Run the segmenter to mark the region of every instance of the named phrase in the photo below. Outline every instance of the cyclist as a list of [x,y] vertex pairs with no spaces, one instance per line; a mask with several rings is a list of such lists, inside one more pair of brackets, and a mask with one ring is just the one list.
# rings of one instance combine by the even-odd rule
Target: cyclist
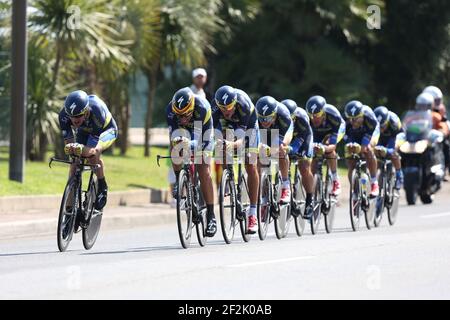
[[248,233],[253,234],[258,231],[258,226],[256,214],[258,200],[259,178],[257,167],[257,158],[259,142],[259,130],[255,108],[250,98],[244,91],[226,85],[219,88],[215,93],[213,108],[213,121],[217,136],[223,136],[223,132],[228,131],[234,133],[233,140],[227,139],[230,133],[226,133],[225,143],[227,152],[230,153],[245,148],[245,168],[248,175],[248,183],[250,203],[250,207],[247,211],[248,217]]
[[293,138],[290,145],[290,155],[297,155],[300,159],[298,165],[300,173],[302,177],[302,182],[306,192],[306,199],[304,216],[308,218],[312,210],[312,203],[314,187],[314,180],[311,168],[311,164],[313,155],[313,134],[308,115],[305,110],[299,108],[296,102],[290,99],[287,99],[280,102],[287,107],[290,112],[293,123]]
[[[313,130],[314,152],[319,155],[325,154],[329,158],[328,162],[330,169],[333,182],[333,186],[331,194],[335,196],[339,195],[341,191],[341,186],[337,170],[337,155],[336,146],[341,141],[345,134],[345,122],[336,107],[327,103],[324,97],[315,95],[309,98],[306,104],[306,110],[309,117],[312,129]],[[316,166],[316,161],[313,160],[312,167],[313,171]]]
[[[256,104],[256,109],[260,128],[268,130],[267,133],[267,143],[262,145],[262,148],[266,148],[267,151],[272,150],[271,154],[276,154],[279,158],[279,163],[282,179],[282,186],[280,203],[290,203],[291,199],[290,184],[288,173],[289,173],[289,160],[288,153],[290,149],[289,147],[293,136],[293,124],[290,113],[288,108],[270,96],[264,96],[259,99]],[[273,136],[274,130],[278,130],[278,137]]]
[[[213,237],[217,230],[217,224],[214,211],[214,201],[213,186],[210,169],[210,158],[213,148],[213,127],[212,112],[210,104],[205,98],[194,94],[190,88],[186,87],[179,90],[175,93],[171,101],[166,108],[167,122],[169,129],[171,145],[171,153],[174,159],[179,159],[178,150],[189,151],[189,155],[202,156],[200,163],[195,162],[196,169],[199,175],[203,197],[207,206],[207,220],[206,237]],[[177,181],[183,164],[172,161],[173,168]],[[175,183],[174,194],[174,198],[177,198],[178,187]]]
[[[378,142],[380,134],[380,129],[378,121],[374,113],[370,107],[361,103],[360,101],[352,100],[345,107],[345,116],[347,123],[345,141],[347,144],[345,148],[345,154],[347,158],[351,151],[348,143],[356,143],[360,145],[360,150],[352,150],[357,153],[361,153],[366,159],[370,175],[371,188],[370,197],[377,197],[379,193],[379,187],[377,177],[377,161],[374,152],[374,148]],[[351,180],[351,173],[355,166],[355,160],[348,160],[348,176],[350,182]]]
[[[105,177],[104,170],[104,163],[101,157],[102,152],[110,147],[118,137],[118,128],[106,104],[100,98],[95,95],[89,95],[81,89],[70,93],[65,100],[64,107],[59,114],[59,124],[63,135],[65,146],[64,150],[67,155],[71,155],[80,156],[88,158],[88,162],[93,165],[100,165],[96,172],[98,180],[98,188],[96,200],[94,207],[97,210],[102,210],[105,206],[107,202],[107,194],[108,188]],[[70,171],[70,175],[74,174],[75,166],[73,165]],[[75,136],[73,130],[75,128]]]
[[[444,134],[444,141],[443,148],[445,163],[446,168],[450,168],[450,123],[447,118],[447,113],[446,108],[443,102],[443,96],[442,91],[437,87],[433,86],[429,86],[424,89],[423,93],[428,93],[432,95],[434,99],[434,106],[432,110],[433,124],[433,129],[440,131]],[[447,180],[444,176],[444,181],[448,181]]]
[[401,164],[400,157],[397,151],[401,143],[400,133],[403,132],[402,124],[398,116],[394,112],[390,111],[384,106],[380,106],[374,109],[374,113],[380,125],[380,139],[376,148],[376,156],[384,157],[387,155],[391,157],[392,163],[396,171],[395,189],[400,190],[403,185],[403,174],[401,168]]

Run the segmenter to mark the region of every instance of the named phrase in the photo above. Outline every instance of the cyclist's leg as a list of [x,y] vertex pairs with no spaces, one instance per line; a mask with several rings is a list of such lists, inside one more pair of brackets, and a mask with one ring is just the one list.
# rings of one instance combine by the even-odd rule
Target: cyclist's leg
[[259,130],[257,123],[251,128],[247,129],[245,140],[245,168],[247,173],[248,179],[248,184],[250,203],[250,208],[248,212],[249,221],[248,228],[251,233],[256,232],[258,227],[257,224],[257,217],[256,219],[259,188],[258,158],[259,144],[260,143]]
[[[114,143],[118,136],[118,132],[117,127],[113,124],[110,128],[106,130],[99,136],[98,141],[90,135],[86,146],[87,150],[86,151],[87,155],[84,154],[85,153],[83,150],[83,156],[89,156],[89,163],[95,165],[99,165],[99,167],[96,171],[98,181],[97,200],[96,198],[95,208],[99,210],[103,209],[107,202],[107,191],[108,189],[105,177],[104,170],[104,163],[101,157],[102,152],[109,148]],[[95,147],[92,146],[96,143]]]

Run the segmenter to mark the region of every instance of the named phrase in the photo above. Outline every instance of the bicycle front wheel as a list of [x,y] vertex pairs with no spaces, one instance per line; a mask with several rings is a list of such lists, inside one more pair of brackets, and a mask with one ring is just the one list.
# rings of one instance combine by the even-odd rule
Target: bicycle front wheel
[[219,190],[219,199],[220,217],[222,234],[225,242],[229,244],[233,241],[235,229],[237,223],[236,214],[236,193],[232,176],[229,170],[225,169],[222,174],[221,184]]
[[[279,213],[274,220],[275,232],[278,239],[282,239],[282,238],[286,237],[289,231],[290,223],[290,215],[291,205],[292,199],[286,204],[279,204]],[[281,174],[282,173],[278,172],[275,179],[277,187],[276,189],[281,191],[282,181]]]
[[359,175],[355,169],[352,171],[352,175],[350,189],[349,205],[350,209],[350,216],[351,224],[353,231],[357,231],[359,228],[360,220],[360,216],[362,208],[362,195]]
[[87,250],[91,249],[95,243],[98,236],[101,224],[103,212],[94,209],[94,204],[96,199],[97,191],[97,180],[96,176],[92,176],[88,188],[87,192],[85,196],[84,210],[87,217],[87,227],[83,229],[82,236],[84,248]]
[[376,200],[376,204],[374,222],[374,226],[378,228],[381,222],[383,213],[385,209],[386,196],[386,192],[388,192],[386,189],[386,180],[384,176],[385,174],[384,170],[380,169],[378,169],[377,173],[378,181],[380,188],[379,195]]
[[395,173],[393,168],[391,168],[390,173],[388,180],[387,188],[389,196],[388,195],[389,200],[389,204],[387,209],[388,219],[389,223],[391,226],[395,224],[397,217],[398,210],[400,197],[400,190],[396,189],[395,188]]
[[249,214],[246,210],[250,208],[250,201],[248,187],[246,180],[244,175],[240,177],[238,188],[239,191],[238,196],[242,212],[242,216],[239,219],[240,228],[241,232],[242,238],[245,242],[249,242],[252,236],[248,232],[248,220]]
[[325,227],[327,233],[331,233],[333,229],[334,225],[336,206],[337,200],[335,196],[331,195],[332,185],[332,179],[330,174],[327,168],[327,176],[325,186],[324,197],[326,200],[326,209],[324,213],[324,217]]
[[257,215],[259,228],[258,229],[258,233],[260,240],[264,240],[266,238],[271,217],[270,210],[271,210],[272,188],[270,177],[265,171],[261,175],[260,180],[259,197]]
[[177,220],[178,232],[180,240],[182,247],[186,249],[190,246],[192,229],[193,228],[192,213],[192,198],[188,180],[188,172],[184,169],[180,171],[178,180],[177,209]]
[[314,205],[312,214],[310,220],[311,231],[313,235],[317,234],[319,228],[321,212],[321,208],[323,199],[322,188],[322,181],[319,175],[315,173],[314,177],[314,181],[315,189],[313,201]]
[[78,187],[75,177],[71,177],[66,185],[61,204],[59,213],[57,233],[57,242],[59,251],[62,252],[66,251],[73,236],[76,217],[79,205],[78,196]]
[[294,216],[295,220],[294,218],[296,232],[299,237],[302,236],[304,232],[305,222],[302,215],[303,215],[305,208],[306,199],[305,195],[305,191],[304,191],[300,174],[299,175],[298,170],[294,179],[293,196],[293,210],[295,206],[296,213]]

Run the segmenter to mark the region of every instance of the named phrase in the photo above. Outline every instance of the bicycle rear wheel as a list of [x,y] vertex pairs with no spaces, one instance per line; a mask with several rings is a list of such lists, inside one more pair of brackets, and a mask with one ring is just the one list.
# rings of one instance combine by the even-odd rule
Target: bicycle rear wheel
[[270,177],[266,172],[262,172],[260,179],[259,197],[257,214],[258,222],[258,233],[260,240],[264,240],[266,238],[271,217],[270,210],[271,210],[272,188]]
[[95,175],[93,175],[90,181],[87,192],[85,196],[85,204],[84,209],[87,223],[88,223],[87,227],[83,229],[82,233],[83,245],[86,250],[90,250],[95,243],[100,229],[102,218],[103,212],[94,209],[94,204],[96,199],[97,191],[97,179]]
[[295,227],[297,236],[302,236],[304,232],[305,222],[302,215],[303,215],[305,208],[305,198],[306,200],[305,193],[302,183],[300,175],[297,170],[294,180],[293,195],[293,201],[295,204],[295,210],[297,211],[294,217]]
[[355,168],[352,172],[350,191],[349,203],[350,209],[350,216],[351,224],[353,231],[359,230],[360,220],[360,216],[362,208],[362,195],[361,191],[360,179],[358,174]]
[[188,175],[189,173],[184,169],[180,171],[178,180],[177,209],[177,222],[179,238],[183,248],[187,248],[190,246],[192,229],[193,225],[192,216],[192,197],[190,189],[189,190]]
[[57,237],[57,242],[59,251],[62,252],[66,251],[71,241],[73,236],[76,217],[79,205],[78,196],[78,191],[79,187],[75,178],[76,177],[71,177],[67,183],[63,196],[61,203],[58,220]]
[[250,201],[248,187],[246,180],[244,175],[240,177],[240,179],[238,187],[239,191],[238,196],[239,197],[238,201],[240,202],[242,210],[243,210],[242,215],[239,220],[240,229],[243,241],[245,242],[249,242],[251,238],[251,235],[247,232],[248,230],[248,214],[247,209],[251,208],[250,207]]
[[219,190],[219,197],[220,217],[222,234],[225,242],[230,245],[234,238],[235,228],[238,222],[236,218],[236,192],[235,188],[234,181],[232,181],[232,176],[229,170],[225,169],[222,174],[221,184]]
[[326,200],[326,209],[324,212],[324,216],[325,228],[327,233],[331,233],[333,229],[334,225],[336,207],[336,203],[337,203],[336,197],[331,195],[332,185],[332,180],[328,169],[327,168],[326,177],[325,188],[324,193],[324,197]]
[[312,214],[310,220],[311,233],[314,235],[318,232],[320,221],[322,202],[323,197],[322,190],[322,181],[319,175],[315,173],[314,177],[314,181],[315,189],[313,200],[314,205]]

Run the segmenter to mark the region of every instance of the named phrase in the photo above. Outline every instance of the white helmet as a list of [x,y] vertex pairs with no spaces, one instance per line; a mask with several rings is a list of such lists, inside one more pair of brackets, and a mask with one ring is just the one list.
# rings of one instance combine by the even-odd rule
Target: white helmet
[[424,92],[423,91],[416,99],[416,108],[422,110],[431,110],[434,104],[434,98],[430,93]]
[[440,99],[441,101],[443,97],[443,94],[441,90],[438,87],[434,86],[428,86],[422,91],[425,93],[429,93],[433,96],[434,100]]

